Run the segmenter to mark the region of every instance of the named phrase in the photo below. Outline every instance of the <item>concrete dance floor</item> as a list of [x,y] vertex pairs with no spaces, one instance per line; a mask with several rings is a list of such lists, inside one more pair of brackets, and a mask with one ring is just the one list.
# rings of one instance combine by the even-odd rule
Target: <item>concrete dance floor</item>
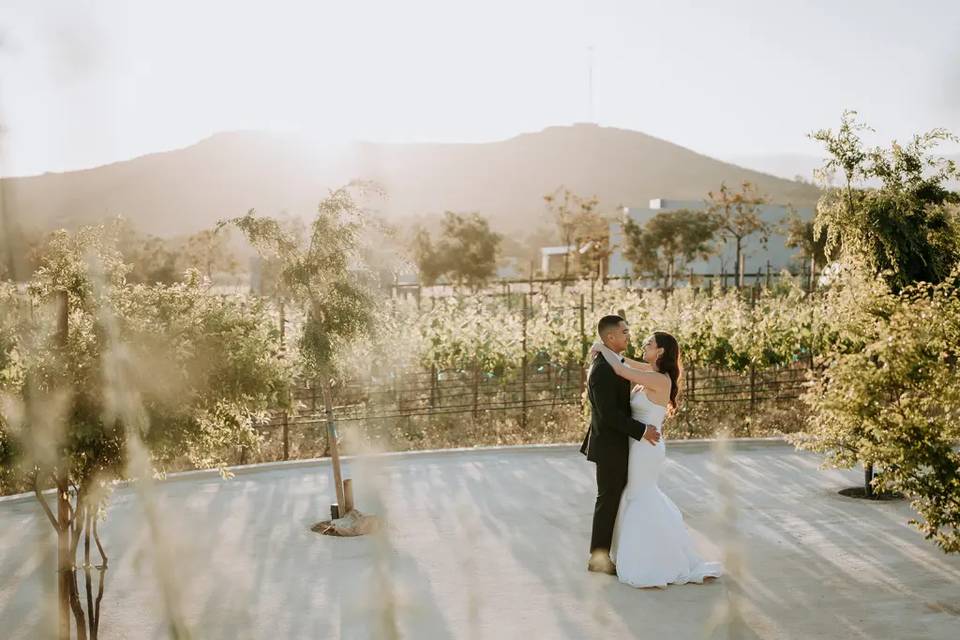
[[[839,496],[837,490],[858,483],[859,472],[818,471],[819,458],[776,442],[737,442],[720,458],[709,443],[668,443],[668,461],[660,486],[680,507],[704,557],[728,561],[736,573],[709,584],[638,590],[585,570],[594,491],[593,467],[569,445],[373,456],[346,463],[361,509],[384,517],[383,535],[352,539],[323,537],[309,531],[311,524],[329,515],[331,477],[326,461],[242,469],[230,481],[211,474],[189,474],[158,484],[148,495],[151,526],[141,497],[127,486],[116,491],[100,533],[110,559],[102,605],[101,638],[169,638],[169,619],[181,619],[194,639],[409,638],[572,638],[828,638],[955,639],[960,637],[960,557],[946,556],[905,523],[912,516],[907,502],[866,502]],[[13,640],[52,637],[55,547],[52,529],[32,500],[0,500],[0,636]]]

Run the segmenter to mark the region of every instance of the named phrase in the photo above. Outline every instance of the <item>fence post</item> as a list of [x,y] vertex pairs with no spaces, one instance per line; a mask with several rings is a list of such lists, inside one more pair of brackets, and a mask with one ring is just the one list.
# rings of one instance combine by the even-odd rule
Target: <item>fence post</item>
[[521,426],[525,428],[527,423],[527,327],[528,305],[528,296],[524,295],[523,299],[522,314],[522,338],[521,343],[522,347],[521,368],[521,403],[522,407],[521,420]]
[[474,418],[478,417],[479,409],[478,410],[479,394],[479,365],[475,356],[473,363],[473,414]]
[[815,290],[816,278],[815,280],[816,264],[816,259],[815,255],[811,255],[810,260],[810,268],[809,291],[812,292]]
[[[749,371],[750,381],[750,407],[751,417],[754,414],[756,405],[756,372],[754,363],[751,362]],[[750,301],[751,315],[751,334],[753,331],[755,319],[754,313],[755,305],[755,290],[751,288],[751,297]]]
[[344,513],[348,513],[353,510],[354,506],[352,483],[352,479],[343,479],[344,503]]
[[[288,409],[285,407],[282,413],[282,460],[289,460],[289,424]],[[280,344],[280,352],[282,358],[285,353],[285,309],[282,297],[279,302]],[[285,394],[288,405],[292,405],[292,393],[289,388],[285,388]]]
[[688,388],[689,398],[691,402],[695,401],[696,379],[696,371],[695,366],[692,362],[689,367]]
[[530,306],[532,306],[533,299],[533,295],[534,277],[534,263],[535,262],[531,261],[530,268],[528,286],[528,293]]
[[580,402],[581,408],[583,401],[583,394],[586,382],[586,374],[585,365],[587,354],[587,350],[585,330],[585,316],[584,295],[580,293],[579,316],[580,344],[581,344],[581,356],[579,369],[580,373]]

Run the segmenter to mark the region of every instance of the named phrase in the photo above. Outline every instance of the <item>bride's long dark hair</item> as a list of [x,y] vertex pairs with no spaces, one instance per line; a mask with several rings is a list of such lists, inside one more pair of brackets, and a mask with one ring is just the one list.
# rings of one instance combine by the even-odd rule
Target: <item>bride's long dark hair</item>
[[675,414],[679,407],[679,399],[683,374],[680,350],[677,340],[670,334],[660,331],[655,331],[653,335],[656,346],[664,350],[657,360],[656,365],[657,370],[668,375],[671,381],[670,399],[668,407],[670,416]]

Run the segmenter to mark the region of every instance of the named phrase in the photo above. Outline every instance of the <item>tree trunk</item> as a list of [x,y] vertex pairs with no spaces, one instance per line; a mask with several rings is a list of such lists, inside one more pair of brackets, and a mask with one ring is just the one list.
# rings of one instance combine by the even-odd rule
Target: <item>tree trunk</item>
[[77,630],[78,640],[87,640],[86,620],[80,598],[76,567],[76,556],[86,520],[86,509],[83,503],[81,490],[77,489],[76,494],[76,501],[71,518],[70,545],[70,605],[73,612]]
[[[342,509],[345,505],[345,501],[336,428],[333,413],[332,394],[328,378],[324,376],[321,382],[326,413],[328,433],[334,482],[338,507]],[[346,513],[340,513],[341,518]]]
[[99,580],[98,589],[98,594],[95,603],[94,608],[91,613],[91,618],[93,622],[93,631],[91,635],[91,640],[97,640],[99,631],[100,613],[100,609],[104,591],[105,573],[108,567],[108,559],[104,551],[98,534],[96,514],[92,514],[90,523],[93,538],[101,558],[101,564],[98,568],[98,576]]
[[69,516],[70,508],[65,473],[61,472],[56,479],[57,499],[58,574],[58,594],[59,628],[58,637],[62,640],[70,640],[70,608],[71,578],[72,563],[70,557],[70,535]]
[[864,462],[864,488],[866,497],[873,497],[873,492],[872,482],[874,475],[874,466],[873,462]]
[[89,635],[92,640],[96,640],[97,636],[94,602],[92,590],[92,581],[90,557],[90,551],[91,525],[92,515],[86,510],[84,522],[84,567],[86,599],[86,603],[88,615]]

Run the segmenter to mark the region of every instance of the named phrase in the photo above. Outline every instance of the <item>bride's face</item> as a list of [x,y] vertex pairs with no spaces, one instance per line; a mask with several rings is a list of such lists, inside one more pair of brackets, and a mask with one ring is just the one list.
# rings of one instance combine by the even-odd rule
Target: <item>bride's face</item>
[[663,352],[664,350],[657,346],[654,336],[651,335],[644,341],[641,354],[642,356],[642,361],[652,365],[654,365],[659,357]]

